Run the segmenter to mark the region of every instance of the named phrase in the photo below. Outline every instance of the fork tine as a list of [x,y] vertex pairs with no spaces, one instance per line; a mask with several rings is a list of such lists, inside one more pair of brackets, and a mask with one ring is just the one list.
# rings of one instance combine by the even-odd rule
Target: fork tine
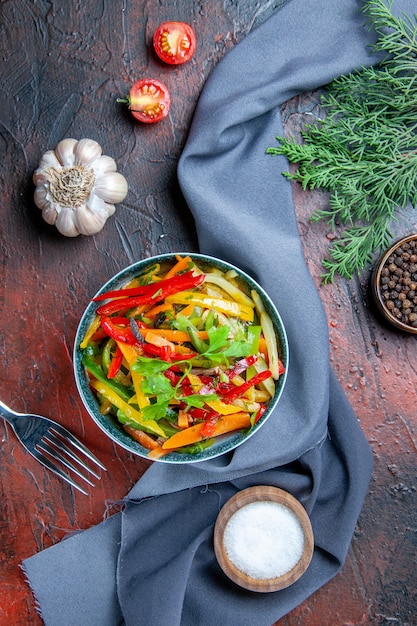
[[59,435],[65,439],[69,440],[74,446],[84,453],[87,458],[88,458],[102,469],[102,470],[107,471],[106,468],[94,454],[68,430],[59,424],[54,423],[50,430],[53,430]]
[[89,478],[82,474],[79,469],[64,456],[60,451],[56,449],[52,446],[43,438],[40,442],[36,447],[38,451],[46,453],[55,460],[59,461],[66,467],[72,471],[92,486],[94,485]]
[[56,436],[50,428],[44,436],[41,441],[51,443],[55,447],[64,452],[73,460],[77,463],[84,469],[93,475],[95,478],[100,479],[100,475],[95,471],[84,463],[64,441]]
[[71,485],[85,495],[88,495],[88,492],[86,491],[56,465],[46,457],[42,453],[35,449],[31,453],[37,460],[51,471],[58,475],[65,481]]

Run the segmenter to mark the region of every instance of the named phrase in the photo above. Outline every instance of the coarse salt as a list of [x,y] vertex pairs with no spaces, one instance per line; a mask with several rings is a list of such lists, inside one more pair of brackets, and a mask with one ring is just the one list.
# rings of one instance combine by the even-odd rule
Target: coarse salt
[[229,559],[239,570],[255,579],[263,580],[278,577],[290,571],[298,562],[302,555],[304,547],[304,533],[300,522],[296,515],[286,506],[272,501],[262,501],[248,504],[234,513],[225,527],[224,536],[224,546]]

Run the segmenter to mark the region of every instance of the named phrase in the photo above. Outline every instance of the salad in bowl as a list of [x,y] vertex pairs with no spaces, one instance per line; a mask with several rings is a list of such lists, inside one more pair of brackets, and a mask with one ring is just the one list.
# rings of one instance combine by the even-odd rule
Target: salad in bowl
[[255,433],[267,419],[281,396],[288,369],[288,345],[285,330],[277,309],[262,288],[246,273],[224,261],[197,253],[177,253],[148,258],[130,266],[108,281],[91,300],[79,324],[74,347],[74,369],[78,390],[88,412],[102,430],[115,441],[132,452],[151,460],[173,463],[196,462],[220,455],[235,448]]

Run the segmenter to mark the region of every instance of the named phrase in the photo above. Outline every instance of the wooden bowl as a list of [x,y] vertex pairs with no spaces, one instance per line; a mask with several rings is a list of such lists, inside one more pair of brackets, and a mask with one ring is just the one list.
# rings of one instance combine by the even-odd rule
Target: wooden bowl
[[[404,245],[411,245],[416,247],[411,250],[415,254],[417,251],[417,234],[412,234],[398,240],[388,249],[381,255],[374,269],[371,280],[372,294],[381,315],[393,326],[405,332],[413,334],[417,334],[417,322],[409,323],[404,321],[399,313],[395,314],[388,307],[388,290],[385,295],[384,290],[389,288],[385,285],[384,287],[384,273],[390,265],[390,261]],[[416,282],[416,273],[413,267],[416,263],[411,264],[407,261],[403,268],[408,271],[412,282]],[[393,305],[395,298],[390,297],[391,305]],[[411,302],[414,309],[413,313],[415,314],[415,302]],[[404,297],[408,299],[408,294],[404,290]],[[400,278],[400,283],[404,280]],[[400,288],[406,290],[407,287]],[[414,295],[413,300],[416,300]]]
[[[308,567],[312,558],[314,549],[314,539],[310,519],[305,509],[297,499],[287,492],[279,488],[268,486],[254,486],[246,489],[238,493],[229,500],[221,510],[217,518],[214,531],[214,549],[217,560],[224,573],[234,582],[244,589],[263,593],[277,591],[288,587],[301,577]],[[230,552],[227,548],[227,536],[231,531],[231,527],[227,530],[228,525],[234,515],[239,513],[232,522],[235,526],[241,516],[242,509],[254,503],[274,503],[281,506],[273,507],[274,513],[284,514],[294,525],[294,529],[298,527],[297,533],[301,531],[302,542],[301,555],[294,555],[294,560],[289,567],[282,574],[269,578],[263,577],[256,577],[236,565],[236,558],[230,556]],[[260,552],[259,543],[254,543],[254,554]],[[248,527],[248,546],[251,540],[251,532]],[[265,529],[265,534],[269,534],[269,529]],[[256,511],[252,508],[250,515]],[[246,515],[249,509],[244,509]],[[282,564],[278,567],[282,568]]]

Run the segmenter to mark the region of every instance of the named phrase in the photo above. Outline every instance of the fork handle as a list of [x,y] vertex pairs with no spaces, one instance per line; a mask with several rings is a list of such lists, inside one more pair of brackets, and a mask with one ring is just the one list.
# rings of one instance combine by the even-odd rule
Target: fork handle
[[0,415],[5,419],[11,419],[17,417],[21,417],[21,414],[17,413],[11,409],[5,404],[0,400]]

